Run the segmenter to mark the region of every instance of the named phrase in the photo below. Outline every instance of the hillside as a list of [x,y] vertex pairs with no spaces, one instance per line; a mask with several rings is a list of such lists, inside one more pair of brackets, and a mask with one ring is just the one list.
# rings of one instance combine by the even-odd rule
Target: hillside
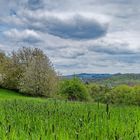
[[79,78],[85,82],[94,82],[100,84],[115,85],[125,84],[130,85],[135,85],[140,84],[140,74],[119,74],[121,73],[115,74],[94,74],[83,73],[79,74],[71,75],[64,76],[64,77],[69,79],[75,76]]
[[29,100],[34,101],[36,102],[37,101],[41,102],[40,101],[42,102],[43,100],[43,102],[46,101],[46,98],[35,97],[27,96],[18,92],[10,90],[0,88],[0,100],[3,101],[7,100],[5,101],[10,100],[22,100],[29,101],[27,100],[31,101]]
[[17,92],[16,92],[9,90],[4,89],[0,89],[0,99],[15,99],[22,98],[26,97],[22,95]]
[[93,74],[85,73],[81,73],[79,74],[71,75],[67,75],[63,77],[70,78],[71,78],[75,76],[79,78],[84,80],[89,79],[89,80],[100,79],[109,78],[113,75],[111,74]]
[[114,85],[112,86],[117,85],[126,84],[131,86],[135,85],[139,85],[140,83],[140,74],[116,74],[111,77],[106,79],[103,79],[96,81],[97,83],[109,85]]

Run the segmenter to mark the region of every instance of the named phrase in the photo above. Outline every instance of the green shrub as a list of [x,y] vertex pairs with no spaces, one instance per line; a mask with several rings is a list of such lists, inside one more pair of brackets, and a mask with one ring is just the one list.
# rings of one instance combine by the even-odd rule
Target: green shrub
[[109,88],[109,87],[96,84],[91,83],[93,84],[88,85],[89,92],[92,98],[95,102],[110,103],[115,104],[119,104],[136,105],[140,105],[140,87],[139,85],[135,86],[121,85],[114,87]]
[[105,98],[106,100],[106,95],[110,90],[110,88],[106,86],[95,84],[91,83],[93,84],[88,85],[88,88],[90,95],[94,101],[100,102],[104,102]]
[[64,80],[60,83],[60,94],[69,100],[73,100],[84,101],[89,100],[89,94],[87,89],[85,85],[77,78],[72,78],[74,79]]
[[119,104],[123,104],[140,105],[140,86],[136,86],[132,87],[127,85],[119,85],[121,86],[114,87],[109,93],[108,100],[112,103]]

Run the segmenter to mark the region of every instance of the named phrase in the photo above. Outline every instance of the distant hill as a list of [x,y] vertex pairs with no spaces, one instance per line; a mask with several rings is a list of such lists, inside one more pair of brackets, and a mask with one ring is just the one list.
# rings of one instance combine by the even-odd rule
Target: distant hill
[[94,74],[83,73],[79,74],[71,75],[64,76],[64,77],[69,79],[75,76],[79,78],[85,82],[92,82],[100,84],[109,85],[113,85],[111,86],[123,84],[131,85],[135,85],[140,84],[140,74],[132,74],[134,73],[127,74],[123,74],[119,73],[115,74]]
[[140,85],[140,74],[136,74],[130,73],[132,74],[116,74],[112,75],[112,77],[105,79],[103,79],[95,82],[102,84],[111,85],[115,85],[126,84],[131,86],[136,85]]
[[75,76],[79,78],[84,80],[85,79],[90,79],[88,80],[97,79],[101,79],[108,78],[112,77],[112,74],[93,74],[83,73],[79,73],[81,74],[69,75],[63,77],[70,78],[71,78]]

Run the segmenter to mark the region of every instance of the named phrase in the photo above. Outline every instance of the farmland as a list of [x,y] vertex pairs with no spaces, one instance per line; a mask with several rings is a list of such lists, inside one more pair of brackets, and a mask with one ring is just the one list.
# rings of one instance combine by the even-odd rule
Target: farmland
[[28,139],[37,140],[42,139],[42,140],[46,139],[53,140],[92,140],[125,140],[140,140],[140,108],[136,106],[108,106],[100,104],[100,107],[95,103],[77,102],[61,101],[53,99],[43,99],[39,98],[27,97],[21,95],[17,93],[6,90],[1,89],[0,92],[0,139],[5,140],[23,140]]

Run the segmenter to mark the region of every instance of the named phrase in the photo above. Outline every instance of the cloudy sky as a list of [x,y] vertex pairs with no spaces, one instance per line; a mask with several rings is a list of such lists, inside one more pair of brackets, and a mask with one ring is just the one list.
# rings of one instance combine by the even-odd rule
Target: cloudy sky
[[55,67],[57,71],[63,74],[84,73],[119,73],[117,72],[126,73],[140,73],[140,4],[140,0],[0,0],[0,50],[4,50],[8,53],[13,50],[17,50],[19,48],[23,46],[32,47],[37,47],[42,49],[49,56]]

